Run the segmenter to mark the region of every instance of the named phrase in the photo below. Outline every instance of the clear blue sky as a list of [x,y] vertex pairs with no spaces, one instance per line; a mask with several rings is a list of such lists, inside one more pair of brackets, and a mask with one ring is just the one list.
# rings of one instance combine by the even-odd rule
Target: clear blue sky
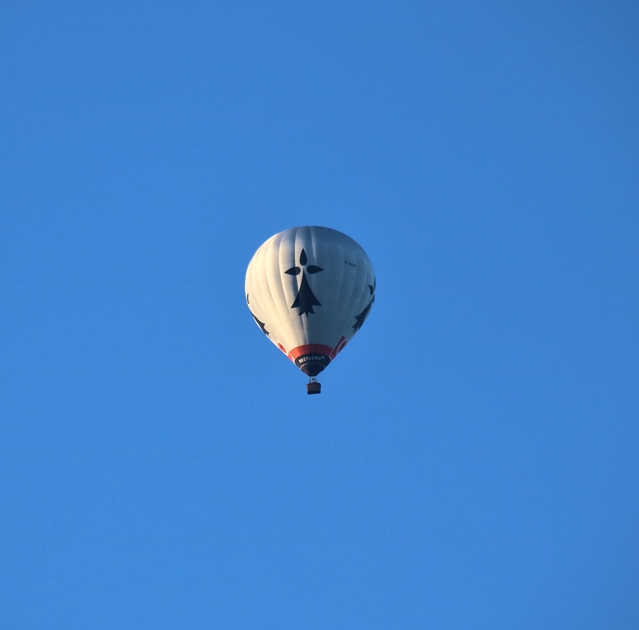
[[[0,622],[2,630],[235,629],[634,630],[639,627],[639,9],[637,2],[429,2],[113,2],[5,0],[0,11]],[[254,250],[274,232],[309,223],[347,232],[368,251],[378,279],[376,306],[362,331],[322,376],[323,395],[307,397],[304,376],[263,337],[245,306],[244,272]]]

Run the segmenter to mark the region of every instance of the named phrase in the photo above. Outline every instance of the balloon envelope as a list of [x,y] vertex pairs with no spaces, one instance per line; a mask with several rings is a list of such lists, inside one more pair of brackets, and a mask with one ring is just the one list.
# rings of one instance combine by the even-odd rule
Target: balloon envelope
[[333,229],[313,226],[306,226],[286,230],[271,237],[258,249],[249,264],[246,275],[245,292],[249,308],[257,324],[265,335],[305,373],[312,377],[324,370],[362,326],[370,311],[375,298],[376,281],[372,265],[364,250],[351,238]]

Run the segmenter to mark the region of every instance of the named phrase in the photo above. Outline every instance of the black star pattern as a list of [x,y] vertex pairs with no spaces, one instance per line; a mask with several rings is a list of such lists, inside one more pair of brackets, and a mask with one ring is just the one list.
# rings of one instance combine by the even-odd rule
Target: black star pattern
[[251,311],[251,314],[255,321],[262,331],[267,337],[270,337],[270,333],[266,330],[266,326],[264,322],[261,322]]
[[355,316],[356,322],[353,326],[354,331],[357,332],[361,328],[367,317],[371,308],[371,307],[375,300],[374,296],[369,303],[364,309],[361,313]]
[[357,332],[362,326],[366,319],[375,300],[374,292],[376,287],[376,279],[374,279],[373,285],[368,285],[369,290],[372,297],[369,303],[364,309],[361,313],[355,316],[356,322],[353,326],[354,331]]
[[[313,306],[321,306],[321,304],[313,292],[306,277],[306,273],[312,275],[323,271],[323,268],[315,265],[307,265],[307,256],[303,248],[300,254],[300,266],[295,266],[285,271],[286,274],[296,276],[302,273],[302,277],[298,293],[294,302],[290,307],[299,309],[298,316],[311,314],[315,314]],[[302,268],[306,266],[306,270]]]

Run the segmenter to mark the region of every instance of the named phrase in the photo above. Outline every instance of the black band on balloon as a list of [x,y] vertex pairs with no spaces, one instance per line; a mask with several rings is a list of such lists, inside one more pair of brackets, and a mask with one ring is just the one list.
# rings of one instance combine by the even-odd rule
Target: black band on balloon
[[311,354],[306,354],[299,357],[294,360],[295,364],[307,375],[311,377],[315,376],[325,369],[332,360],[326,355],[317,353],[309,353]]

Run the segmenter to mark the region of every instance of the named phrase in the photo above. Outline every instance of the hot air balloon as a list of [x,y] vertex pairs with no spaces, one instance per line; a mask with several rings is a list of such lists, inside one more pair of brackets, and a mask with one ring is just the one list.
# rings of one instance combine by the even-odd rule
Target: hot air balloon
[[258,248],[247,268],[245,286],[246,300],[250,311],[259,328],[292,362],[310,378],[307,388],[309,394],[321,393],[321,386],[315,377],[330,364],[361,327],[369,314],[375,298],[376,281],[372,265],[364,250],[353,239],[338,231],[323,227],[305,226],[286,230],[271,237]]

